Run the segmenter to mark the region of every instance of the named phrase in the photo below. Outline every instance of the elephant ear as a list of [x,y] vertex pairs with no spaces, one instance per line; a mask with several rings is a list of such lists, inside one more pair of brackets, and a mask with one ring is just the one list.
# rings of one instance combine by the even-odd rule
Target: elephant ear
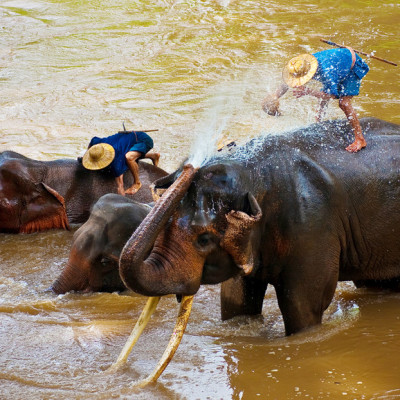
[[251,273],[254,267],[254,243],[255,239],[254,234],[257,222],[259,222],[262,216],[262,211],[255,197],[250,193],[247,194],[249,208],[250,212],[233,210],[226,214],[228,225],[222,240],[221,246],[231,255],[235,263],[243,270],[246,275]]
[[67,217],[64,198],[55,190],[42,182],[34,185],[32,189],[31,194],[27,199],[26,206],[22,211],[21,216],[21,224],[20,233],[30,233],[52,229],[69,229],[68,219]]
[[187,160],[185,160],[179,168],[174,172],[168,175],[158,179],[151,184],[150,188],[152,194],[153,200],[155,203],[162,195],[175,181],[181,174],[183,172],[183,168]]

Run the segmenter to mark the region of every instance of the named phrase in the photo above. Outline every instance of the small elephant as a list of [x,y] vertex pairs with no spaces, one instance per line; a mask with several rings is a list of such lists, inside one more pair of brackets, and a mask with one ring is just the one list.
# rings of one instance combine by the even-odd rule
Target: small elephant
[[88,221],[75,232],[68,262],[61,274],[53,284],[51,290],[58,295],[71,291],[121,291],[126,289],[119,276],[118,263],[121,250],[133,232],[151,210],[150,204],[143,204],[117,194],[105,194],[94,205]]
[[[90,171],[86,169],[77,160],[69,159],[62,159],[51,161],[37,161],[11,151],[0,152],[0,232],[7,233],[29,233],[51,229],[67,229],[70,224],[81,224],[88,219],[91,207],[101,196],[107,193],[117,193],[117,185],[114,177],[109,170]],[[142,202],[152,202],[152,195],[149,186],[152,182],[168,174],[163,170],[151,164],[144,162],[139,162],[139,173],[143,188],[131,197],[135,200]],[[125,186],[131,185],[133,181],[131,172],[126,172],[124,176]]]
[[127,287],[143,295],[156,296],[171,294],[194,295],[202,284],[216,284],[222,282],[221,299],[222,318],[227,319],[237,315],[260,315],[267,285],[272,284],[275,288],[287,336],[320,323],[324,312],[332,300],[338,281],[355,281],[365,286],[384,285],[388,287],[400,278],[400,126],[371,118],[360,120],[368,145],[357,154],[346,152],[343,143],[352,140],[352,130],[346,121],[330,121],[289,132],[257,138],[229,154],[218,154],[199,168],[186,164],[184,169],[154,183],[155,189],[167,189],[148,216],[127,242],[120,256],[120,276]]

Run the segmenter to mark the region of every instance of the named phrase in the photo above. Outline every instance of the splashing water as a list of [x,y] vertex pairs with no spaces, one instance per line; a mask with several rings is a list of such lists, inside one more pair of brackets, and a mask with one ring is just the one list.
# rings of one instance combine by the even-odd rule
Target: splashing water
[[227,126],[229,117],[234,108],[232,103],[235,96],[226,96],[226,87],[225,86],[224,94],[215,96],[211,98],[201,120],[201,122],[197,129],[198,133],[190,151],[190,156],[188,162],[190,163],[195,167],[199,167],[205,164],[217,151],[218,141],[223,137],[223,133]]
[[[253,107],[246,112],[243,108],[243,104],[248,95],[247,88],[252,86],[251,81],[258,78],[248,74],[245,78],[242,75],[239,81],[224,82],[217,86],[214,91],[214,95],[210,97],[208,101],[197,129],[198,133],[190,151],[190,156],[188,160],[195,168],[203,165],[213,156],[217,153],[218,145],[231,140],[238,141],[245,141],[261,134],[262,129],[265,125],[264,119],[266,114],[262,110],[257,110],[255,116]],[[254,131],[243,134],[243,128],[244,122],[248,119],[254,121]]]
[[[283,134],[297,128],[303,127],[316,122],[316,112],[318,105],[314,99],[306,97],[299,101],[289,92],[280,99],[281,117],[269,116],[261,108],[261,101],[269,93],[273,93],[277,87],[277,78],[280,74],[280,70],[275,66],[267,64],[268,75],[261,71],[257,73],[241,74],[238,81],[224,82],[214,88],[214,95],[210,96],[196,129],[196,138],[192,144],[188,161],[195,167],[200,167],[209,161],[217,152],[218,144],[232,140],[239,146],[252,139],[252,145],[245,149],[235,150],[235,159],[246,159],[252,156],[258,149],[266,135]],[[337,117],[342,117],[341,110],[336,107],[330,106],[325,116],[325,120]],[[248,88],[255,86],[255,81],[259,82],[260,92],[256,95],[248,92]],[[256,108],[253,102],[248,108],[246,100],[250,96],[259,104]]]

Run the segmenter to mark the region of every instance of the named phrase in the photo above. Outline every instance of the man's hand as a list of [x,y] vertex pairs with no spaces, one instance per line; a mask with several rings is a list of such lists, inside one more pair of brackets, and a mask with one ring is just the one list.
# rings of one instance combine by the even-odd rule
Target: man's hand
[[274,116],[278,116],[281,115],[279,108],[279,99],[275,96],[277,95],[267,95],[262,102],[262,107],[263,111],[270,115]]
[[289,87],[284,83],[282,83],[276,90],[274,93],[269,94],[263,99],[262,104],[262,109],[268,114],[274,116],[280,116],[281,114],[280,110],[279,109],[279,99],[288,91]]

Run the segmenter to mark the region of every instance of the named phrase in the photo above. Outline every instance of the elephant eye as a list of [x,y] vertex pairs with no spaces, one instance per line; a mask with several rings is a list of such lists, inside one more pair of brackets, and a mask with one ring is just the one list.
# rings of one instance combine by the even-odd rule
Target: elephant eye
[[211,235],[208,233],[204,233],[199,236],[197,242],[199,246],[204,247],[211,243]]

